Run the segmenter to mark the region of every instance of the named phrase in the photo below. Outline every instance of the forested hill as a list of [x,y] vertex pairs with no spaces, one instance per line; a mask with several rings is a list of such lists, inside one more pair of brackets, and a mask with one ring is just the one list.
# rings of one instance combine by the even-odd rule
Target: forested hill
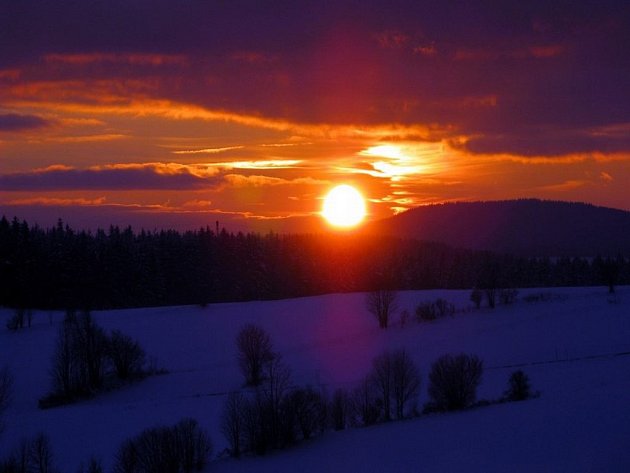
[[288,298],[329,293],[367,291],[379,288],[409,289],[462,288],[493,288],[622,284],[630,284],[630,259],[625,257],[605,258],[529,258],[453,248],[446,245],[388,236],[376,236],[362,233],[308,235],[248,234],[216,233],[208,228],[182,233],[172,231],[140,232],[114,227],[94,233],[73,230],[61,222],[55,227],[44,229],[14,219],[10,221],[3,217],[0,221],[0,305],[19,308],[96,309],[166,305],[203,304],[209,302]]
[[506,201],[450,203],[418,207],[371,225],[370,230],[375,233],[444,243],[455,247],[486,250],[529,256],[578,256],[585,257],[601,255],[630,255],[630,212],[578,203],[526,199]]

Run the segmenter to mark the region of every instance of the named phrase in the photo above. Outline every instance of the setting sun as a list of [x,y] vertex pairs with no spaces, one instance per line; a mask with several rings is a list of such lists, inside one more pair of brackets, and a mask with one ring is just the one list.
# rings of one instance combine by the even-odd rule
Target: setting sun
[[360,223],[366,214],[365,203],[363,196],[353,187],[348,185],[339,185],[332,189],[325,198],[322,211],[322,215],[327,221],[331,225],[342,228],[347,228],[352,227]]

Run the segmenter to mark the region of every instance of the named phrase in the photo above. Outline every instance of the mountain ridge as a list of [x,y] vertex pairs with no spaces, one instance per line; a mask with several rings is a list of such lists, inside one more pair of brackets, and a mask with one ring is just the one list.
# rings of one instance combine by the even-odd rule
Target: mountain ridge
[[389,218],[373,222],[366,230],[373,233],[440,242],[456,247],[510,253],[526,256],[561,256],[566,257],[613,256],[630,254],[630,212],[586,203],[532,199],[442,203],[414,208]]

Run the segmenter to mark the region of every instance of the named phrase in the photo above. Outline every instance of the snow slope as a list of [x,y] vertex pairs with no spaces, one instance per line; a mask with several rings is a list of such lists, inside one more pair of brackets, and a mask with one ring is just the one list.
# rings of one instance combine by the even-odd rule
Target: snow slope
[[[350,388],[370,370],[372,359],[386,349],[407,348],[424,374],[420,404],[426,402],[426,379],[431,363],[443,353],[475,353],[485,361],[484,377],[477,397],[496,400],[505,388],[509,374],[518,367],[526,371],[541,397],[524,402],[494,405],[458,413],[430,416],[368,428],[329,433],[287,451],[277,452],[262,458],[220,459],[211,463],[207,470],[231,472],[250,471],[299,471],[480,472],[519,471],[630,472],[630,355],[619,355],[630,351],[630,288],[624,286],[613,299],[601,288],[583,288],[524,290],[517,304],[476,311],[470,308],[469,291],[413,291],[400,293],[400,307],[412,312],[418,303],[442,297],[455,304],[459,311],[453,318],[380,330],[365,308],[365,294],[345,294],[276,301],[94,312],[95,320],[107,330],[117,328],[137,339],[158,366],[168,370],[167,374],[148,378],[140,383],[70,406],[42,411],[37,408],[37,400],[51,389],[48,370],[62,313],[35,312],[33,328],[17,333],[0,330],[0,367],[8,364],[15,377],[15,398],[6,415],[6,429],[0,436],[0,457],[4,457],[21,439],[43,431],[50,436],[58,469],[71,473],[92,455],[101,459],[108,472],[120,443],[147,427],[175,423],[183,417],[194,417],[210,433],[218,453],[227,446],[217,427],[226,393],[241,386],[242,381],[235,359],[234,338],[244,323],[255,322],[269,331],[275,347],[292,370],[294,384],[319,386],[331,392],[338,386]],[[551,301],[526,303],[522,297],[531,293],[551,293]],[[1,310],[0,322],[11,316],[11,311]]]

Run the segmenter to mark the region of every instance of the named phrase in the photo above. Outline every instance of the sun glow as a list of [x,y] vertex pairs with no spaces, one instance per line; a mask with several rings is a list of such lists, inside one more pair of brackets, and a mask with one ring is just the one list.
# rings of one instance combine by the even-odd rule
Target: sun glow
[[365,201],[363,197],[354,187],[347,185],[339,185],[332,189],[325,198],[322,211],[322,215],[328,223],[336,227],[343,228],[350,228],[355,226],[361,222],[366,215]]

